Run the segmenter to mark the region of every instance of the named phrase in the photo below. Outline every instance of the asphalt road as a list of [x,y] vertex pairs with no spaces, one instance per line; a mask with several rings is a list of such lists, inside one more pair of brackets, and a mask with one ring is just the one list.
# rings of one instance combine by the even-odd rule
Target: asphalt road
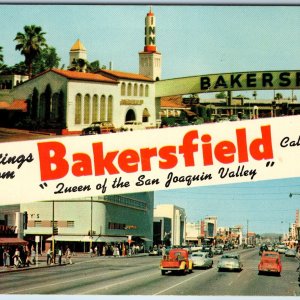
[[152,257],[148,256],[127,258],[87,258],[72,265],[59,266],[48,268],[34,269],[26,271],[5,273],[0,274],[1,294],[46,294],[69,295],[184,295],[212,295],[216,296],[231,295],[254,296],[300,296],[300,289],[298,285],[296,269],[298,265],[297,259],[282,256],[283,266],[283,271],[280,277],[272,275],[258,275],[257,266],[260,258],[257,249],[241,250],[241,256],[244,266],[242,272],[219,272],[216,268],[218,256],[214,257],[214,267],[208,270],[196,269],[191,274],[181,275],[169,274],[162,276],[159,269],[159,263],[160,257]]

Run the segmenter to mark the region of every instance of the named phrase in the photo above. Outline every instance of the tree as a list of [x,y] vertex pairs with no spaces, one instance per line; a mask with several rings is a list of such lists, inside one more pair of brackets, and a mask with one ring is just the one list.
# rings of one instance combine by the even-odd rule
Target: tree
[[276,93],[275,98],[273,99],[278,100],[283,99],[283,95],[280,93]]
[[33,62],[39,55],[44,47],[47,46],[46,41],[44,36],[45,34],[40,26],[30,25],[31,26],[26,25],[24,28],[25,33],[18,32],[14,40],[17,41],[16,50],[21,51],[21,54],[25,56],[25,63],[27,67],[28,74],[31,79],[32,76],[32,68]]
[[82,59],[78,58],[80,59],[74,59],[72,62],[72,64],[70,68],[68,69],[71,71],[84,72],[86,70],[88,63],[86,60]]
[[38,56],[34,59],[32,67],[32,71],[33,75],[39,74],[40,73],[48,69],[54,68],[58,68],[61,58],[59,58],[54,47],[50,47],[46,46],[48,47],[43,48]]
[[221,92],[216,94],[215,93],[215,97],[218,99],[226,99],[227,96],[225,92]]

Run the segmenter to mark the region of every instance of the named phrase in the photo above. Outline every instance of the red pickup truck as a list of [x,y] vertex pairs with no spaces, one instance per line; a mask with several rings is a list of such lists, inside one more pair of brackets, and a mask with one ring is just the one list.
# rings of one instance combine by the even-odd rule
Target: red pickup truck
[[188,250],[175,248],[170,250],[168,255],[165,255],[162,259],[160,263],[160,266],[161,274],[164,275],[169,271],[174,272],[178,272],[184,274],[193,272],[192,271],[192,260],[189,259],[188,252]]

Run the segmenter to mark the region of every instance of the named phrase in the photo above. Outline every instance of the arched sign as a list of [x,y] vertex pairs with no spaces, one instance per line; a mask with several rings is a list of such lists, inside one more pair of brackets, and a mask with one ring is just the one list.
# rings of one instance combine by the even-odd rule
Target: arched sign
[[273,90],[296,89],[300,89],[300,71],[260,71],[256,72],[243,72],[227,73],[204,75],[163,80],[155,82],[156,90],[156,97],[191,94],[215,92],[229,91],[261,90]]

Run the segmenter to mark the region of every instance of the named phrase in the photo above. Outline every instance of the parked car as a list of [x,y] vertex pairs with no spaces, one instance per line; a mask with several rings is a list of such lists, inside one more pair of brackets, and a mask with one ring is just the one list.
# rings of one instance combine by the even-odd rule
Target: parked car
[[149,256],[157,256],[162,255],[162,250],[160,248],[156,247],[155,247],[149,251]]
[[280,255],[278,252],[272,251],[264,251],[262,254],[260,262],[258,266],[258,270],[259,274],[261,274],[265,272],[269,272],[276,273],[279,277],[282,270],[282,266],[281,262]]
[[208,254],[208,256],[212,258],[213,256],[213,252],[211,246],[202,246],[201,252],[204,252]]
[[214,251],[215,256],[216,255],[220,255],[223,254],[223,247],[221,246],[217,246]]
[[193,268],[199,267],[200,268],[211,268],[213,265],[213,259],[208,256],[208,253],[202,252],[195,252],[193,253],[192,253],[191,257],[193,264]]
[[121,126],[120,130],[122,131],[126,131],[141,130],[145,129],[144,124],[143,126],[142,122],[136,121],[126,121],[124,125],[122,126]]
[[296,250],[292,249],[287,249],[285,252],[285,256],[288,257],[296,257]]
[[99,134],[103,133],[116,132],[116,130],[114,126],[111,122],[107,121],[98,121],[90,124],[90,126],[83,129],[82,131],[82,135],[92,135]]
[[218,271],[228,270],[237,271],[241,271],[243,266],[242,262],[241,262],[239,254],[235,253],[226,253],[228,254],[223,254],[221,258],[218,263],[217,268],[218,266]]
[[285,254],[285,253],[288,248],[284,245],[278,245],[277,248],[277,252],[280,254]]
[[182,274],[191,273],[193,268],[193,263],[191,259],[189,257],[188,251],[184,249],[176,248],[170,250],[168,255],[163,256],[162,260],[160,262],[160,266],[161,274],[164,275],[169,271],[174,272],[180,273]]

